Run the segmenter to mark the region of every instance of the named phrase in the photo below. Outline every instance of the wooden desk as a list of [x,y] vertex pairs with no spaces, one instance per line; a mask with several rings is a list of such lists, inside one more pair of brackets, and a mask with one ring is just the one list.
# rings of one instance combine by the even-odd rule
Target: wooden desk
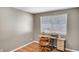
[[40,35],[40,37],[47,37],[51,39],[56,41],[55,45],[56,43],[56,48],[61,51],[64,51],[65,49],[65,39],[63,38],[59,38],[61,37],[57,38],[49,35]]
[[49,35],[40,35],[40,37],[46,37],[54,39],[55,39],[57,38]]

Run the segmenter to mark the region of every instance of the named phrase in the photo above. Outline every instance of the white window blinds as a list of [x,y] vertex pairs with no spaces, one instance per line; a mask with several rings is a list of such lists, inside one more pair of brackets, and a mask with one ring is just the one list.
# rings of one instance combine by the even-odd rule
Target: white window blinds
[[66,30],[67,22],[67,14],[62,14],[60,15],[48,16],[41,16],[40,19],[40,23],[41,29],[40,27],[41,32],[50,33],[55,33],[62,34],[66,34]]

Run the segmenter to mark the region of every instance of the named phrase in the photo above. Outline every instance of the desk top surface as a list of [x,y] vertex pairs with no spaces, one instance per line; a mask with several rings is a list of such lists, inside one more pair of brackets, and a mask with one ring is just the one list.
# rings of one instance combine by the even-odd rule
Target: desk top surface
[[54,39],[63,40],[65,40],[65,38],[58,38],[48,35],[40,35],[40,37],[46,37]]

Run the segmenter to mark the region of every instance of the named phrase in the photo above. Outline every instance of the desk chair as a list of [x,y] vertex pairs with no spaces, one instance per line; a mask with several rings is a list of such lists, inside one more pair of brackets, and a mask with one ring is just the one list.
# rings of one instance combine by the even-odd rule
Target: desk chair
[[40,37],[39,43],[41,52],[47,52],[52,50],[49,48],[50,42],[50,38],[46,37]]
[[56,48],[57,44],[56,45],[57,41],[57,38],[60,36],[57,34],[52,35],[54,34],[50,35],[55,38],[50,38],[50,43],[49,47],[53,50],[53,48]]

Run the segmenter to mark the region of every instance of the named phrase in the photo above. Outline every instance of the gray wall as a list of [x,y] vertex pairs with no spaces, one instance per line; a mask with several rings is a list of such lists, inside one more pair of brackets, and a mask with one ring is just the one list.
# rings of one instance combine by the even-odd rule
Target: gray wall
[[32,30],[33,26],[32,27],[33,23],[33,18],[32,14],[27,13],[23,11],[21,11],[17,9],[12,8],[8,8],[4,7],[5,8],[0,8],[0,50],[3,49],[3,51],[7,51],[5,52],[10,51],[25,44],[32,41],[33,37],[33,28]]
[[79,43],[79,34],[78,36],[79,32],[79,25],[78,27],[79,23],[79,18],[78,20],[79,14],[79,9],[78,8],[74,8],[72,9],[68,9],[64,10],[54,11],[43,13],[35,14],[34,17],[34,23],[35,21],[34,26],[34,39],[36,40],[40,39],[38,37],[40,33],[40,16],[44,16],[55,15],[67,13],[68,14],[67,19],[67,30],[66,43],[66,48],[77,50],[79,50],[79,45],[78,47]]

